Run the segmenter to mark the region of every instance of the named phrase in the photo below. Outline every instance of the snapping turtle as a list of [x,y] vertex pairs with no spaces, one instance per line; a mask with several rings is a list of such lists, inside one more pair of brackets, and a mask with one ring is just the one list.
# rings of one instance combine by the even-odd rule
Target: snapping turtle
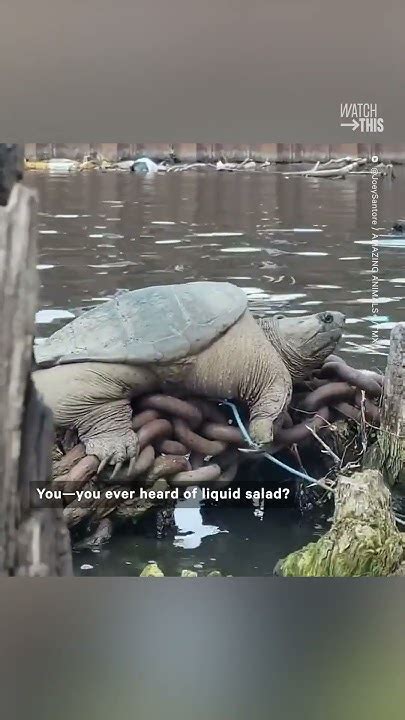
[[140,449],[137,437],[131,426],[131,397],[159,390],[176,395],[186,394],[239,400],[247,404],[249,411],[249,432],[254,441],[265,448],[273,439],[273,424],[290,400],[293,379],[302,377],[319,367],[335,347],[341,335],[344,319],[343,314],[326,312],[300,318],[275,317],[256,320],[248,310],[248,298],[241,288],[226,282],[195,282],[183,284],[151,287],[123,293],[76,318],[35,348],[36,371],[32,374],[36,386],[53,412],[56,426],[75,427],[87,453],[95,455],[100,461],[100,469],[109,463],[119,469],[124,461],[134,462]]

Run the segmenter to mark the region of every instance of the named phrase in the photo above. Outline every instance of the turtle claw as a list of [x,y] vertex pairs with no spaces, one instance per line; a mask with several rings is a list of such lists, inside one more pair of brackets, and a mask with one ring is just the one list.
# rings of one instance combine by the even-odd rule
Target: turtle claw
[[131,476],[135,468],[137,462],[137,458],[134,457],[130,459],[129,466],[127,471],[127,475],[128,477]]
[[97,475],[99,475],[108,463],[110,459],[110,457],[108,456],[104,458],[100,463],[97,470]]
[[131,429],[127,433],[118,435],[108,434],[102,435],[95,437],[82,437],[80,438],[84,445],[87,455],[95,455],[100,462],[97,472],[98,476],[104,468],[108,465],[114,466],[116,468],[113,473],[112,477],[116,476],[124,463],[138,456],[139,452],[139,442],[136,434]]
[[120,471],[124,463],[120,461],[114,466],[114,467],[113,471],[111,475],[111,479],[113,479]]

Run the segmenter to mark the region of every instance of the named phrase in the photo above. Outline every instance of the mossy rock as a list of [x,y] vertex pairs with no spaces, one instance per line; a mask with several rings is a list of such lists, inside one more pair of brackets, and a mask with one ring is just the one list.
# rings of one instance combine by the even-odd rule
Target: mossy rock
[[164,577],[164,574],[159,567],[156,562],[152,562],[147,564],[140,574],[140,577]]
[[276,565],[275,574],[285,577],[336,577],[387,576],[395,572],[404,558],[404,543],[402,534],[397,530],[391,508],[391,498],[388,488],[384,485],[381,473],[375,469],[356,473],[349,477],[340,476],[335,495],[335,510],[331,529],[318,541],[290,554]]
[[[164,577],[164,574],[159,567],[156,562],[152,562],[147,564],[141,573],[139,577]],[[198,573],[194,571],[185,569],[181,571],[180,577],[198,577]],[[207,577],[222,577],[221,571],[214,570],[207,574]]]

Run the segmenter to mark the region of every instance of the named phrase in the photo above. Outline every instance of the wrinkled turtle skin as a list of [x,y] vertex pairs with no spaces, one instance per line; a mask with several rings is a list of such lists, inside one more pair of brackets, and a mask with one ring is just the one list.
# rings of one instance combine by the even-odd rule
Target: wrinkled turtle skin
[[131,426],[131,398],[145,393],[158,391],[240,401],[249,408],[249,431],[253,440],[264,449],[273,441],[273,424],[290,400],[293,379],[305,376],[320,366],[340,340],[345,317],[340,313],[325,312],[300,318],[279,316],[256,320],[249,311],[247,295],[232,283],[207,281],[154,287],[122,293],[73,320],[35,348],[36,371],[32,374],[36,386],[53,412],[56,426],[75,428],[88,453],[98,457],[102,466],[108,463],[121,466],[127,460],[134,462],[139,452],[138,438]]

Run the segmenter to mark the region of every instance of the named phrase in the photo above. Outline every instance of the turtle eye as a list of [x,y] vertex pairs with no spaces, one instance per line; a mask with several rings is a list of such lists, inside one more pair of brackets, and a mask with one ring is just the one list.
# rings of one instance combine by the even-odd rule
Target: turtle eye
[[332,313],[328,312],[325,312],[321,314],[321,318],[324,323],[332,323],[334,319]]
[[284,319],[285,316],[282,314],[277,314],[274,316],[276,320],[280,320]]

